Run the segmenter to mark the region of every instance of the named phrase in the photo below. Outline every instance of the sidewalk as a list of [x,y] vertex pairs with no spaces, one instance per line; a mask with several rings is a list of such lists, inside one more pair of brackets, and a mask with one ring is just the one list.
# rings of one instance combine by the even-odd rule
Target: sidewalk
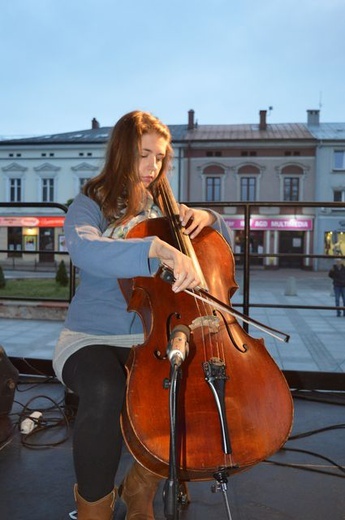
[[[332,372],[345,372],[345,317],[336,317],[336,310],[316,309],[288,309],[274,308],[251,308],[250,316],[261,322],[290,335],[289,343],[284,343],[262,333],[250,326],[249,333],[256,337],[263,337],[267,348],[279,366],[284,370],[290,370]],[[252,270],[250,277],[250,304],[290,305],[303,306],[335,306],[332,284],[327,272],[315,272],[290,269],[282,269],[274,271]],[[237,293],[241,293],[242,272],[238,271],[237,276],[237,282],[240,286]],[[232,299],[233,303],[240,301],[243,295],[239,294]]]
[[[249,316],[264,324],[290,335],[290,341],[286,344],[250,326],[249,333],[256,338],[263,337],[267,348],[281,369],[286,370],[333,372],[345,372],[345,317],[337,318],[335,310],[289,309],[274,308],[251,308]],[[250,304],[334,306],[334,299],[331,282],[326,272],[314,272],[291,269],[283,269],[272,271],[253,269],[250,276]],[[4,348],[8,356],[37,358],[38,359],[51,359],[56,342],[64,322],[59,320],[15,319],[0,318],[0,343]],[[243,272],[238,269],[236,277],[239,288],[232,299],[233,304],[242,303],[243,296],[242,287]]]

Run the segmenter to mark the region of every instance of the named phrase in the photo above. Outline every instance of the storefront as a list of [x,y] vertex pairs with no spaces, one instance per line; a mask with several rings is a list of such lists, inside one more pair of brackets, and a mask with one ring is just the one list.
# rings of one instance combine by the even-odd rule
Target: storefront
[[60,252],[66,251],[63,230],[64,216],[4,216],[0,218],[0,249],[5,252],[0,253],[0,260],[17,266],[29,264],[51,264],[60,260],[59,255],[55,254],[55,251]]
[[[275,217],[253,216],[250,220],[250,225],[249,242],[250,253],[255,255],[251,259],[251,265],[261,265],[265,267],[277,267],[310,268],[312,264],[309,258],[303,259],[297,255],[311,254],[313,226],[313,217],[307,217],[299,216],[293,217],[286,215]],[[236,259],[238,263],[243,263],[244,243],[245,245],[244,227],[245,223],[243,217],[231,217],[225,216],[225,221],[232,231],[234,238],[234,253],[239,255]],[[273,255],[284,255],[278,257]]]
[[320,258],[317,263],[318,269],[325,270],[329,269],[333,262],[335,256],[345,256],[345,215],[333,215],[325,216],[321,215],[318,220],[318,241],[316,245],[318,254],[325,255],[330,258]]

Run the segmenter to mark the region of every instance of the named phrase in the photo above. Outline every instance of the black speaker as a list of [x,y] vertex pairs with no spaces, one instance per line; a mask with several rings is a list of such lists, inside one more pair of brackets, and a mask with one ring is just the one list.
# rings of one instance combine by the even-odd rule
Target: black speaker
[[3,415],[9,414],[12,408],[16,386],[19,376],[19,372],[14,366],[8,358],[3,347],[0,345],[0,416],[5,416]]

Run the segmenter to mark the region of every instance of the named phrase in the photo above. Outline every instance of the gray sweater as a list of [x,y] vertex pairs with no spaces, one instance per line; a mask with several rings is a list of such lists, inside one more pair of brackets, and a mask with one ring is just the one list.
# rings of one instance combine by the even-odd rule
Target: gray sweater
[[[67,358],[83,346],[94,344],[105,344],[130,347],[140,341],[143,330],[141,319],[136,313],[127,311],[127,304],[118,283],[117,279],[154,276],[160,266],[159,259],[148,259],[149,250],[154,236],[137,239],[115,239],[104,236],[108,223],[96,202],[82,194],[78,194],[69,208],[65,221],[64,228],[67,248],[73,263],[78,269],[80,278],[78,287],[69,307],[63,330],[55,349],[53,365],[58,378],[62,381],[62,369]],[[213,228],[220,232],[230,245],[230,235],[228,227],[218,214],[214,213],[216,219]]]

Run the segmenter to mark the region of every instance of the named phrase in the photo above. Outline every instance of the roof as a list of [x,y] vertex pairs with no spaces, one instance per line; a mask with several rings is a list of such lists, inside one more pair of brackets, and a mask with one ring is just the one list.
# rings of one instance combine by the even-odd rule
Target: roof
[[[187,125],[168,125],[172,135],[173,142],[208,141],[269,140],[280,140],[313,139],[317,138],[314,134],[309,131],[309,127],[305,124],[299,123],[284,123],[280,124],[267,124],[266,130],[261,130],[259,124],[197,125],[189,131]],[[60,144],[83,143],[88,144],[103,143],[107,142],[113,127],[102,127],[98,128],[55,134],[50,134],[39,136],[16,139],[7,139],[0,141],[0,145],[47,144]],[[318,126],[319,129],[328,124],[325,123]],[[345,130],[345,124],[341,124]]]
[[17,144],[52,144],[81,143],[90,143],[105,142],[108,140],[112,127],[100,127],[102,128],[84,130],[55,134],[50,134],[38,136],[21,138],[19,139],[7,139],[3,141],[0,141],[0,145]]
[[185,138],[189,141],[202,141],[206,140],[210,141],[215,140],[221,141],[236,140],[274,140],[289,139],[293,140],[300,139],[314,139],[314,137],[309,131],[307,125],[300,123],[267,124],[267,128],[261,131],[259,124],[225,125],[201,125],[187,132]]
[[[106,143],[108,140],[113,127],[100,127],[100,128],[76,131],[57,134],[50,134],[38,136],[15,139],[8,139],[0,140],[0,145],[15,145],[36,144],[40,145],[45,144],[60,144],[83,143],[87,144]],[[169,128],[171,132],[173,141],[179,141],[183,140],[187,129],[187,125],[171,125]]]
[[[197,125],[193,129],[189,130],[187,125],[168,125],[172,135],[173,142],[219,141],[278,140],[345,140],[345,123],[321,123],[317,125],[308,125],[304,123],[282,123],[278,124],[267,124],[266,130],[261,130],[259,124]],[[87,144],[106,143],[108,140],[113,127],[99,127],[101,128],[83,130],[63,133],[13,139],[6,139],[0,140],[0,146],[12,145],[51,144],[72,144],[83,143]]]
[[316,139],[321,140],[345,140],[345,123],[322,123],[318,125],[308,125],[309,130]]

